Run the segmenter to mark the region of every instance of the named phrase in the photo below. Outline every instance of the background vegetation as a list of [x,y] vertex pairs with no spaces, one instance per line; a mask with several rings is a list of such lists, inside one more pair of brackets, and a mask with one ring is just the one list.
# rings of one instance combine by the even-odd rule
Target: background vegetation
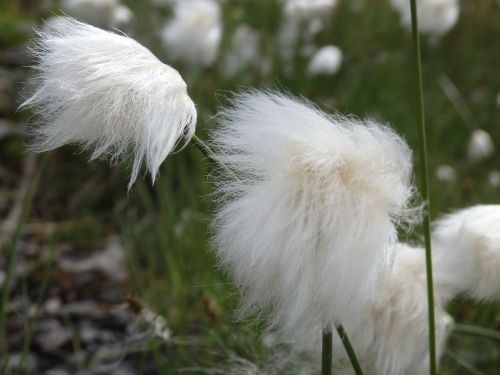
[[[224,273],[217,268],[207,229],[211,210],[210,164],[191,144],[185,151],[170,156],[153,188],[145,176],[128,194],[126,188],[127,168],[112,168],[105,162],[87,162],[87,155],[69,147],[49,153],[16,249],[16,272],[7,313],[7,343],[10,358],[21,355],[25,364],[35,358],[40,373],[57,367],[73,374],[77,369],[89,373],[115,373],[117,368],[131,369],[132,373],[219,373],[226,373],[231,360],[256,367],[268,361],[270,338],[256,322],[234,322],[233,315],[239,297]],[[260,53],[272,63],[269,73],[250,68],[231,78],[225,77],[221,63],[209,68],[174,65],[184,76],[199,113],[198,132],[201,136],[214,125],[212,117],[228,92],[250,87],[279,88],[308,98],[326,109],[367,116],[391,123],[416,151],[417,137],[411,55],[411,34],[400,27],[399,17],[385,1],[343,0],[325,29],[314,38],[314,45],[336,44],[344,53],[344,62],[338,75],[312,78],[307,75],[308,58],[300,55],[287,61],[280,58],[277,34],[283,20],[279,1],[224,1],[224,33],[221,56],[227,51],[232,33],[243,22],[261,32]],[[423,38],[423,67],[433,218],[460,207],[483,203],[500,203],[500,186],[490,183],[490,172],[500,169],[498,154],[476,164],[467,159],[467,146],[472,129],[486,129],[500,151],[500,74],[500,6],[495,0],[463,1],[459,24],[439,41]],[[8,130],[0,134],[0,218],[8,219],[19,200],[27,197],[25,186],[32,188],[43,157],[30,157],[26,150],[25,124],[29,121],[26,113],[16,112],[28,76],[25,44],[31,37],[31,28],[58,8],[43,7],[37,2],[1,0],[0,5],[0,121]],[[453,332],[443,363],[443,374],[496,374],[500,366],[500,342],[483,336]],[[120,236],[128,276],[117,281],[100,269],[72,274],[57,259],[58,253],[74,259],[86,259],[104,249],[110,235]],[[158,8],[146,1],[126,2],[136,16],[127,31],[169,63],[168,57],[159,44],[158,31],[170,14],[168,8]],[[164,318],[174,339],[162,340],[152,334],[135,342],[126,342],[128,325],[117,318],[115,310],[125,306],[129,313],[125,320],[141,314],[146,307]],[[499,303],[474,304],[460,299],[449,308],[457,323],[488,328],[491,335],[500,331]],[[81,323],[88,321],[98,330],[111,331],[123,349],[105,368],[89,368],[96,348],[81,337]],[[56,318],[71,337],[50,354],[37,341],[50,312],[46,303],[59,301],[62,313]],[[93,302],[98,314],[90,318],[64,311],[64,306],[78,301]],[[438,180],[435,171],[443,163],[452,166],[458,175],[455,181]],[[2,248],[0,264],[4,272],[6,263]],[[408,240],[419,241],[418,229]]]

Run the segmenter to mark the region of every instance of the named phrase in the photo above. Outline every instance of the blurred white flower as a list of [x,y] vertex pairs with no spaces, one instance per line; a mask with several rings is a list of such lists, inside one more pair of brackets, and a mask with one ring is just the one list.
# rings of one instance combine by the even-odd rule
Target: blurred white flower
[[70,16],[98,27],[105,27],[110,26],[114,27],[123,26],[129,23],[133,17],[132,11],[118,0],[64,0],[61,5],[63,11],[67,13]]
[[332,14],[337,5],[338,0],[284,0],[284,22],[279,34],[279,39],[280,53],[285,60],[290,60],[294,56],[296,44],[300,40],[311,41],[314,36],[324,28],[324,18]]
[[500,299],[500,205],[479,205],[452,213],[437,221],[433,232],[434,248],[434,255],[435,285],[443,289],[447,289],[452,296],[463,293],[474,299],[483,300]]
[[234,75],[249,66],[258,67],[260,58],[259,44],[260,36],[258,32],[245,24],[241,24],[235,31],[232,37],[230,48],[224,60],[224,68],[223,72],[225,76],[229,77]]
[[338,3],[338,0],[285,0],[285,16],[290,17],[296,19],[310,19],[316,17],[323,17],[328,14],[332,12],[336,7]]
[[115,8],[112,15],[112,25],[120,27],[128,24],[132,21],[133,17],[133,12],[127,6],[123,5],[119,5],[115,7]]
[[500,187],[500,171],[496,170],[494,170],[490,172],[489,177],[489,182],[491,186],[495,188]]
[[468,156],[469,160],[474,161],[480,161],[489,157],[493,154],[495,150],[493,142],[490,135],[486,131],[478,129],[473,131],[470,138],[468,146]]
[[436,171],[436,175],[439,180],[447,182],[452,182],[456,181],[457,177],[457,174],[455,170],[452,166],[448,165],[441,165],[437,167]]
[[222,36],[222,23],[220,6],[216,0],[183,0],[175,2],[174,14],[173,19],[168,22],[161,32],[161,36],[162,42],[168,56],[176,60],[181,60],[194,65],[200,64],[204,66],[208,66],[213,64],[217,57]]
[[[411,247],[400,243],[397,248],[394,264],[391,273],[384,277],[378,288],[374,303],[369,315],[364,322],[356,327],[349,327],[352,331],[356,330],[362,339],[362,343],[353,340],[353,344],[364,348],[368,367],[376,369],[375,373],[387,375],[412,374],[427,374],[429,367],[429,355],[427,289],[425,261],[425,253],[423,249]],[[438,362],[444,352],[447,339],[453,328],[453,318],[445,311],[445,300],[436,288],[435,297],[436,346]]]
[[500,93],[498,93],[496,97],[496,103],[497,107],[499,107],[500,109]]
[[34,130],[36,138],[32,148],[37,151],[46,151],[71,143],[77,143],[92,151],[91,159],[108,158],[113,162],[132,160],[133,164],[129,187],[133,184],[140,170],[141,164],[145,163],[153,181],[160,165],[180,140],[189,141],[195,130],[196,118],[195,106],[187,94],[186,84],[176,70],[162,63],[147,49],[132,39],[125,36],[105,31],[69,18],[60,18],[38,33],[39,39],[33,51],[39,61],[35,67],[38,72],[36,91],[21,106],[33,108],[46,123]]
[[233,106],[221,111],[218,117],[221,126],[211,135],[218,159],[234,173],[222,175],[217,187],[220,200],[214,221],[215,243],[221,264],[229,270],[243,295],[242,314],[253,312],[269,312],[269,324],[276,325],[283,339],[302,339],[302,335],[320,337],[322,328],[354,319],[364,304],[371,300],[377,280],[389,264],[396,233],[394,222],[400,219],[412,194],[411,177],[411,154],[405,142],[389,128],[370,121],[362,122],[354,118],[326,114],[307,102],[278,94],[257,91],[239,95],[233,101]]
[[[419,32],[425,34],[439,36],[444,34],[454,27],[458,20],[460,11],[460,4],[458,0],[417,0],[417,10],[419,25]],[[411,9],[409,0],[390,0],[395,10],[400,13],[402,26],[411,30]]]
[[310,75],[332,75],[338,72],[340,68],[342,63],[342,59],[343,55],[341,50],[334,46],[330,45],[321,48],[314,54],[309,63],[308,70]]

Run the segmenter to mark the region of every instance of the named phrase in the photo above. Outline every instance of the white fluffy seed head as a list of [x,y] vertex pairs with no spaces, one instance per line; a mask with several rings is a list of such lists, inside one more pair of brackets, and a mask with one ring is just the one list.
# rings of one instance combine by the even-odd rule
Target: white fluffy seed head
[[[428,342],[428,317],[425,254],[424,250],[420,248],[415,248],[402,244],[398,244],[392,270],[382,280],[378,286],[373,305],[364,318],[357,324],[346,328],[347,332],[352,331],[354,347],[361,348],[364,361],[373,373],[388,375],[411,374],[427,374],[429,366]],[[436,336],[437,356],[438,360],[443,354],[447,339],[453,327],[453,319],[446,312],[443,299],[439,289],[435,289],[435,296]]]
[[[362,367],[367,374],[393,375],[408,374],[423,375],[428,373],[429,364],[428,347],[428,318],[425,255],[424,250],[399,243],[395,248],[394,260],[390,272],[384,273],[377,284],[373,300],[361,309],[358,315],[344,324],[344,328],[355,350]],[[453,318],[445,311],[446,296],[441,295],[441,289],[435,289],[436,346],[438,362],[444,352],[447,339],[453,327]],[[334,334],[333,343],[333,362],[341,367],[339,373],[349,372],[352,367],[339,336]],[[317,335],[304,335],[297,340],[299,348],[312,356],[320,357],[321,349],[321,336]]]
[[317,334],[323,327],[354,318],[361,305],[371,298],[375,283],[389,261],[391,244],[396,235],[394,225],[404,212],[411,194],[411,155],[406,143],[389,128],[370,121],[365,122],[338,115],[329,116],[307,102],[279,94],[256,91],[237,96],[230,107],[219,113],[220,126],[212,137],[218,160],[227,165],[232,172],[225,175],[218,186],[221,201],[214,220],[215,242],[221,264],[230,271],[243,294],[242,313],[270,311],[270,323],[278,326],[285,337],[293,339],[303,334]]
[[447,289],[452,296],[462,293],[474,299],[485,300],[500,299],[500,205],[480,205],[461,210],[446,216],[437,221],[433,232],[434,248],[434,254],[435,284],[443,289]]
[[199,65],[208,66],[214,63],[218,55],[223,30],[220,6],[215,0],[180,0],[175,3],[173,19],[168,22],[161,32],[162,43],[169,57],[175,60],[183,61],[193,65]]
[[341,66],[342,62],[342,51],[338,48],[334,46],[324,46],[317,51],[312,57],[308,67],[308,70],[311,75],[322,75],[320,74],[331,75],[337,73]]
[[469,160],[475,162],[480,161],[489,157],[494,153],[495,149],[493,141],[490,135],[486,131],[478,129],[473,131],[470,138],[468,146],[468,156]]
[[[454,27],[458,20],[460,11],[460,5],[458,0],[417,0],[417,11],[419,23],[419,33],[428,34],[436,36],[440,36],[444,34]],[[409,0],[391,0],[394,9],[400,13],[402,26],[411,30],[411,9]]]
[[34,109],[44,123],[34,130],[35,138],[32,149],[39,152],[51,150],[70,143],[77,143],[92,151],[91,158],[109,158],[113,162],[132,160],[133,164],[129,188],[137,178],[141,166],[144,162],[153,180],[162,162],[182,138],[188,142],[194,133],[196,121],[196,108],[187,94],[186,84],[176,70],[160,62],[149,50],[128,37],[105,31],[69,18],[61,18],[38,33],[38,40],[32,51],[39,60],[36,66],[36,91],[21,106]]

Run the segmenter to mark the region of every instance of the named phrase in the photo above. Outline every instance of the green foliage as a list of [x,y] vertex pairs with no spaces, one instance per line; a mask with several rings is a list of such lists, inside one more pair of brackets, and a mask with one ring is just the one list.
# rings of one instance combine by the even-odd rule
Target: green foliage
[[[125,170],[111,169],[106,163],[85,161],[86,155],[75,154],[73,149],[67,148],[53,152],[40,186],[34,209],[38,219],[80,222],[73,231],[58,234],[58,240],[87,245],[106,233],[118,233],[124,238],[128,264],[132,278],[127,288],[157,312],[165,316],[176,337],[186,340],[183,345],[161,345],[152,341],[150,350],[141,354],[145,371],[171,375],[184,368],[199,368],[187,373],[202,374],[204,369],[220,366],[230,353],[257,363],[266,359],[266,351],[262,345],[262,327],[256,322],[237,323],[233,320],[239,297],[222,269],[218,269],[207,226],[212,208],[210,181],[211,165],[195,147],[189,145],[185,150],[168,158],[154,187],[144,178],[127,195]],[[227,1],[224,6],[225,34],[222,53],[228,49],[230,34],[242,21],[262,32],[261,51],[273,62],[270,76],[251,70],[231,78],[224,77],[221,65],[201,71],[180,65],[175,65],[187,80],[190,93],[199,111],[198,135],[202,138],[213,123],[211,117],[228,92],[251,86],[281,88],[314,101],[327,110],[372,117],[391,123],[416,151],[418,137],[415,119],[410,33],[400,28],[398,17],[387,4],[373,1],[354,1],[359,7],[350,6],[351,1],[344,1],[327,26],[315,39],[316,45],[335,44],[344,51],[344,62],[340,72],[332,77],[307,78],[307,59],[298,55],[292,62],[282,61],[277,53],[279,46],[277,34],[283,21],[278,1],[241,1]],[[470,129],[477,126],[489,132],[496,145],[500,145],[500,112],[495,102],[500,88],[499,63],[500,23],[498,19],[498,5],[495,0],[464,1],[459,24],[438,42],[425,38],[422,42],[423,72],[432,209],[432,218],[458,208],[480,203],[499,203],[500,191],[487,182],[491,170],[500,168],[497,157],[475,164],[467,162],[466,153]],[[466,374],[464,363],[485,374],[494,373],[500,357],[499,342],[480,335],[473,336],[458,332],[452,335],[449,346],[452,354],[444,356],[444,374]],[[168,62],[168,54],[161,51],[157,33],[169,11],[156,12],[147,2],[128,1],[136,15],[132,28],[134,36],[154,50]],[[456,322],[496,329],[500,304],[496,303],[474,305],[467,301],[457,301],[450,308]],[[19,18],[10,11],[0,14],[0,48],[18,43],[27,37],[19,29]],[[474,121],[474,125],[458,111],[439,83],[446,76],[458,90]],[[13,140],[2,140],[0,152],[6,167],[14,167],[21,155]],[[458,178],[455,183],[441,182],[434,173],[440,164],[448,164],[457,170]],[[409,235],[409,240],[418,240],[419,232]]]

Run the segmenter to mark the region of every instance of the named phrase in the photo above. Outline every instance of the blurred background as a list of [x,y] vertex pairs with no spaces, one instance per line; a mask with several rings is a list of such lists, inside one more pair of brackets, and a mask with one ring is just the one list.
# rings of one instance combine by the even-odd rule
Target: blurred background
[[[54,15],[64,13],[103,28],[117,28],[151,49],[160,59],[179,70],[198,109],[198,133],[203,139],[207,130],[214,126],[213,116],[231,92],[253,87],[274,88],[306,97],[328,111],[338,111],[391,123],[417,153],[417,131],[409,15],[406,0],[297,1],[293,0],[185,0],[177,2],[165,0],[0,0],[0,284],[3,292],[0,319],[5,328],[0,341],[2,373],[57,374],[214,374],[237,373],[245,374],[296,373],[298,359],[289,360],[286,349],[276,344],[257,322],[235,322],[238,294],[222,270],[217,268],[207,229],[211,211],[210,164],[193,145],[169,157],[153,187],[145,174],[127,194],[128,166],[111,166],[105,161],[87,161],[88,154],[70,146],[40,156],[26,152],[30,123],[37,121],[17,108],[29,91],[31,57],[28,50],[34,27],[47,27]],[[495,0],[443,1],[433,7],[431,0],[422,0],[421,19],[423,72],[430,171],[430,191],[433,217],[470,205],[500,202],[500,19],[500,3]],[[490,335],[471,335],[453,332],[443,361],[442,374],[497,374],[500,367],[500,305],[496,303],[473,304],[459,299],[449,309],[457,323],[487,328]],[[419,242],[419,229],[405,239]],[[13,264],[11,276],[6,270]]]

